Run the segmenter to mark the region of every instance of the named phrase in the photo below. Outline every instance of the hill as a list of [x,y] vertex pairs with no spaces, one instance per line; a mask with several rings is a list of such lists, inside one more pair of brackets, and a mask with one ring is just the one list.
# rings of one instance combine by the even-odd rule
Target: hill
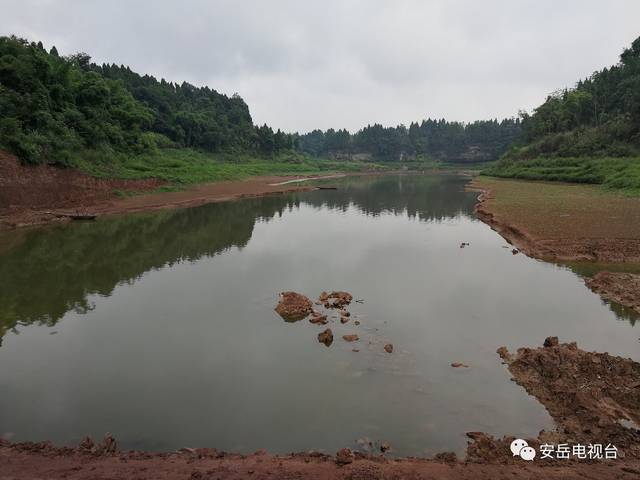
[[633,193],[640,193],[640,37],[621,54],[617,64],[594,73],[571,88],[558,91],[548,97],[531,115],[522,114],[522,138],[500,161],[484,172],[494,176],[604,184],[608,188],[621,189]]
[[23,163],[89,167],[108,176],[110,164],[125,163],[137,155],[155,155],[162,149],[193,149],[212,154],[239,154],[269,157],[293,148],[292,136],[265,126],[254,126],[247,104],[237,94],[229,97],[207,87],[196,87],[187,83],[178,84],[135,73],[128,67],[111,64],[95,65],[87,54],[81,53],[62,57],[54,46],[48,52],[41,44],[14,37],[0,37],[0,146],[19,157]]

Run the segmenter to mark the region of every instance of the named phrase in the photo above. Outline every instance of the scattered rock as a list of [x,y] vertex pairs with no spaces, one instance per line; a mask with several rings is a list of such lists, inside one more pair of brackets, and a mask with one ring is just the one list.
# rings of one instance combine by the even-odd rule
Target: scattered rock
[[325,344],[327,347],[331,345],[333,341],[333,335],[332,330],[329,328],[318,334],[318,341],[321,343]]
[[350,312],[349,312],[345,310],[345,311],[340,312],[340,315],[345,317],[349,317],[351,316]]
[[558,346],[559,342],[559,340],[557,336],[548,336],[544,341],[543,346],[548,348],[556,346]]
[[506,362],[510,360],[511,359],[511,355],[510,355],[506,346],[502,346],[497,349],[498,356],[499,355]]
[[312,311],[312,302],[305,296],[292,291],[281,292],[279,302],[275,309],[276,312],[286,321],[298,321],[308,316]]
[[515,249],[511,249],[513,250],[511,251],[513,255],[515,255],[519,253],[519,250],[514,248]]
[[352,463],[354,461],[355,457],[351,449],[347,448],[342,448],[344,449],[339,450],[336,455],[336,463],[339,465],[344,465]]
[[394,348],[392,344],[390,343],[387,344],[383,346],[384,350],[388,353],[392,353]]
[[328,323],[327,316],[325,315],[314,315],[309,319],[310,323],[315,324],[319,324],[323,325]]
[[325,300],[325,308],[336,308],[341,309],[345,306],[349,305],[353,299],[352,295],[347,292],[341,291],[334,291],[330,294],[329,294]]
[[343,324],[347,323],[349,320],[349,318],[345,316],[341,316],[340,318],[340,322]]
[[434,458],[436,461],[449,464],[453,464],[457,463],[457,457],[455,453],[453,452],[442,452],[435,455]]
[[453,362],[455,363],[451,363],[451,367],[456,368],[469,368],[469,366],[465,364],[457,362]]
[[384,453],[388,451],[391,450],[391,446],[389,442],[381,442],[380,446],[380,450],[383,454]]
[[95,451],[95,447],[96,447],[95,443],[91,437],[89,436],[85,436],[82,440],[78,446],[78,449],[83,452],[87,453],[91,453]]
[[103,454],[113,454],[117,452],[117,443],[114,437],[110,433],[106,433],[104,437],[103,442],[98,448],[102,451]]
[[466,246],[470,246],[470,243],[466,242],[462,242],[460,245],[460,248],[465,248]]
[[343,335],[343,339],[348,342],[351,342],[359,340],[359,336],[356,334],[350,334],[346,335]]

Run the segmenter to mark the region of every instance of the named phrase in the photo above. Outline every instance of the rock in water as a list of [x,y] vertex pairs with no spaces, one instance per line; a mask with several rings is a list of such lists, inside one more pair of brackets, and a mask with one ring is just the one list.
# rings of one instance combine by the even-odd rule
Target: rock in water
[[334,291],[330,294],[322,293],[319,299],[324,302],[325,308],[336,308],[341,309],[345,306],[349,305],[353,299],[352,295],[347,292],[341,291]]
[[451,367],[456,368],[469,368],[469,366],[465,364],[457,362],[453,362],[455,363],[451,363]]
[[325,315],[314,315],[309,319],[310,323],[323,325],[328,323],[327,316]]
[[347,335],[343,335],[343,339],[348,342],[351,342],[359,340],[359,336],[356,334],[351,334]]
[[388,353],[392,353],[393,351],[393,345],[391,343],[384,345],[384,350]]
[[298,321],[308,316],[313,310],[311,301],[305,296],[295,292],[287,291],[280,294],[279,302],[275,309],[276,312],[286,321]]
[[325,344],[327,347],[331,345],[333,341],[333,335],[332,330],[329,328],[318,334],[318,341],[321,343]]

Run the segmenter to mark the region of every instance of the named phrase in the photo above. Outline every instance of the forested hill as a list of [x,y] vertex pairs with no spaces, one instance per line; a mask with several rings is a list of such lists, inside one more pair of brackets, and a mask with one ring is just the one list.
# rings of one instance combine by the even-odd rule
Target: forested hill
[[378,124],[367,126],[353,135],[347,131],[330,129],[326,131],[315,130],[300,137],[298,141],[299,148],[304,152],[319,156],[358,158],[369,158],[386,161],[412,160],[429,159],[450,162],[484,162],[498,159],[520,135],[520,119],[478,121],[468,124],[428,119],[420,123],[412,122],[408,128],[402,125],[395,127],[384,127]]
[[578,82],[574,88],[561,90],[549,96],[543,104],[534,110],[532,115],[523,115],[522,125],[525,145],[515,150],[509,155],[513,158],[529,158],[555,155],[564,157],[577,156],[612,156],[616,157],[636,155],[640,152],[640,37],[621,53],[619,63],[609,68],[605,68]]
[[571,88],[558,91],[548,97],[531,115],[522,114],[522,125],[523,135],[521,143],[512,149],[494,166],[484,172],[496,176],[532,179],[567,181],[602,184],[609,188],[625,190],[633,194],[640,194],[640,37],[621,53],[618,64],[594,73]]
[[247,105],[238,95],[228,97],[206,87],[198,88],[187,83],[175,84],[146,75],[142,76],[123,66],[93,64],[87,54],[78,54],[62,58],[54,47],[47,51],[40,42],[35,43],[14,37],[0,37],[0,145],[30,163],[73,164],[73,157],[99,152],[102,159],[119,153],[128,155],[143,153],[158,146],[190,147],[209,152],[250,152],[267,155],[292,147],[292,136],[266,127],[254,127]]

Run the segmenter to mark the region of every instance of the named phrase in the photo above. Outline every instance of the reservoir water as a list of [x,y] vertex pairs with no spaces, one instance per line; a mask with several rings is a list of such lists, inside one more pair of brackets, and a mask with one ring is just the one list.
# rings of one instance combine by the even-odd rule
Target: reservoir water
[[[0,236],[0,436],[15,441],[50,439],[58,444],[76,444],[85,434],[99,438],[110,431],[124,448],[170,450],[182,447],[210,447],[247,453],[264,447],[273,454],[314,449],[331,453],[344,446],[358,448],[357,439],[390,442],[394,455],[427,455],[446,450],[464,452],[466,431],[482,431],[496,435],[532,436],[554,424],[542,406],[515,383],[495,352],[498,347],[540,346],[546,336],[556,335],[583,348],[640,359],[636,317],[621,307],[604,303],[572,269],[513,254],[501,237],[472,215],[477,194],[464,192],[465,177],[440,175],[346,177],[327,181],[339,189],[251,199],[190,208],[99,219],[95,222],[7,232]],[[327,348],[316,339],[323,328],[306,321],[286,322],[273,311],[279,291],[294,290],[316,299],[322,291],[345,290],[364,302],[350,304],[351,322],[330,322],[336,340]],[[357,333],[361,340],[348,344],[341,336]],[[392,355],[383,351],[386,342],[395,345]],[[470,367],[451,368],[456,361]]]

